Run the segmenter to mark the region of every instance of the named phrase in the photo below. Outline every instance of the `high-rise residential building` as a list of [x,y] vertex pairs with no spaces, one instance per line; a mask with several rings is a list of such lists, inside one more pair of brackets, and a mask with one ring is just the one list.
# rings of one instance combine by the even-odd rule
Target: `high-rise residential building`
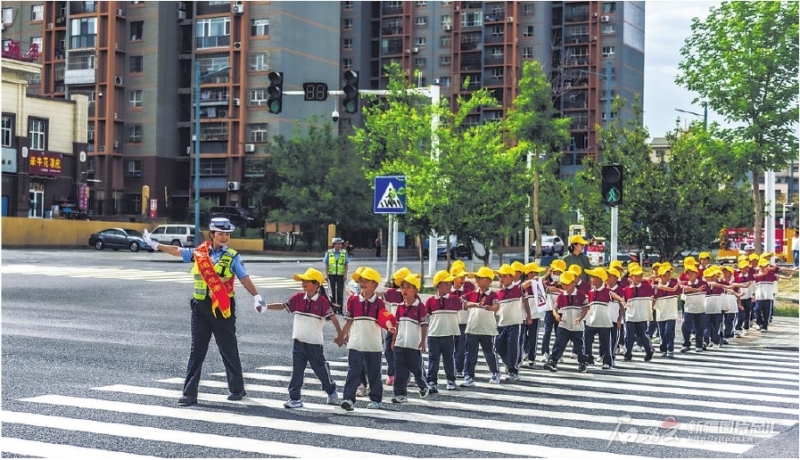
[[28,92],[58,99],[85,93],[89,98],[87,177],[92,180],[89,208],[96,215],[138,214],[148,205],[147,198],[158,200],[159,216],[187,219],[194,191],[194,126],[199,112],[200,194],[213,205],[249,205],[240,188],[243,181],[263,175],[257,164],[265,156],[269,138],[276,134],[292,135],[297,120],[301,125],[314,114],[328,120],[336,101],[304,103],[300,97],[285,95],[281,114],[268,113],[267,76],[270,71],[283,72],[283,91],[300,91],[302,82],[322,82],[337,90],[339,78],[340,5],[332,2],[316,2],[311,9],[306,2],[227,1],[169,2],[144,1],[6,2],[2,3],[4,48],[12,38],[26,49],[31,42],[40,44],[41,77],[31,77]]
[[[509,1],[401,1],[363,2],[343,1],[342,6],[341,66],[361,73],[362,86],[380,90],[385,84],[380,71],[388,62],[397,61],[404,71],[421,86],[437,82],[442,88],[442,96],[449,99],[454,109],[457,96],[464,96],[480,88],[488,88],[501,104],[468,116],[466,123],[473,124],[501,118],[511,106],[516,95],[523,61],[535,59],[541,62],[553,85],[556,106],[563,116],[572,117],[570,150],[562,162],[562,175],[572,174],[585,156],[599,157],[597,125],[602,125],[610,114],[605,102],[618,95],[628,100],[628,108],[622,111],[623,118],[632,116],[630,105],[643,90],[644,42],[644,2],[571,1],[567,2]],[[606,65],[610,65],[610,89],[606,85]],[[356,122],[346,117],[342,129]]]

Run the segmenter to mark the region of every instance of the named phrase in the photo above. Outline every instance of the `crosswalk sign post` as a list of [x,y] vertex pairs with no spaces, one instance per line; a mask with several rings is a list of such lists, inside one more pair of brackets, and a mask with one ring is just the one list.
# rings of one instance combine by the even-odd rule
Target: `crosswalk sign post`
[[406,176],[376,176],[374,182],[374,195],[373,212],[377,214],[405,214],[407,209],[406,194]]

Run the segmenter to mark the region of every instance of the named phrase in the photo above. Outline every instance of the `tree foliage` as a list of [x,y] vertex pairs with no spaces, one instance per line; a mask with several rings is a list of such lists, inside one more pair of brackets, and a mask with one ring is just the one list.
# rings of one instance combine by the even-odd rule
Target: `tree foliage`
[[[763,216],[761,199],[758,189],[758,179],[765,170],[781,169],[793,158],[798,157],[798,139],[796,133],[798,117],[798,74],[800,57],[798,53],[798,1],[770,1],[747,2],[722,2],[718,8],[712,7],[708,16],[703,22],[696,18],[692,22],[692,35],[687,38],[681,52],[683,57],[676,82],[699,95],[699,99],[707,102],[710,108],[736,126],[721,132],[732,148],[723,154],[724,161],[746,165],[752,173],[755,233],[760,235]],[[756,250],[761,251],[761,240],[756,239]]]

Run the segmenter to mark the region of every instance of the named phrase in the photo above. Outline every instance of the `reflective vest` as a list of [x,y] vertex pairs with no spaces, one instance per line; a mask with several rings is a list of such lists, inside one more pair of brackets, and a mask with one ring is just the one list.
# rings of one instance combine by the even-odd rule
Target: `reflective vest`
[[[234,298],[234,283],[235,279],[234,274],[230,268],[234,258],[238,252],[232,249],[227,249],[217,262],[213,266],[222,281],[228,293],[229,297]],[[194,292],[193,297],[198,300],[204,300],[207,298],[208,288],[200,273],[197,263],[195,262],[192,268],[191,272],[194,278]]]
[[345,275],[346,259],[346,251],[343,250],[339,252],[338,259],[335,255],[334,250],[328,250],[328,275]]

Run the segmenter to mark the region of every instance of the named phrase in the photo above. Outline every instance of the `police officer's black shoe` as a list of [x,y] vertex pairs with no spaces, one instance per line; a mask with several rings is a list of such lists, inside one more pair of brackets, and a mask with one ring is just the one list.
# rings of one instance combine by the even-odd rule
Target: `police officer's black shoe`
[[238,401],[242,400],[243,397],[246,396],[246,392],[242,390],[242,392],[233,393],[229,395],[227,399],[230,401]]
[[183,406],[188,406],[197,404],[197,398],[193,396],[182,396],[178,401],[178,405]]

